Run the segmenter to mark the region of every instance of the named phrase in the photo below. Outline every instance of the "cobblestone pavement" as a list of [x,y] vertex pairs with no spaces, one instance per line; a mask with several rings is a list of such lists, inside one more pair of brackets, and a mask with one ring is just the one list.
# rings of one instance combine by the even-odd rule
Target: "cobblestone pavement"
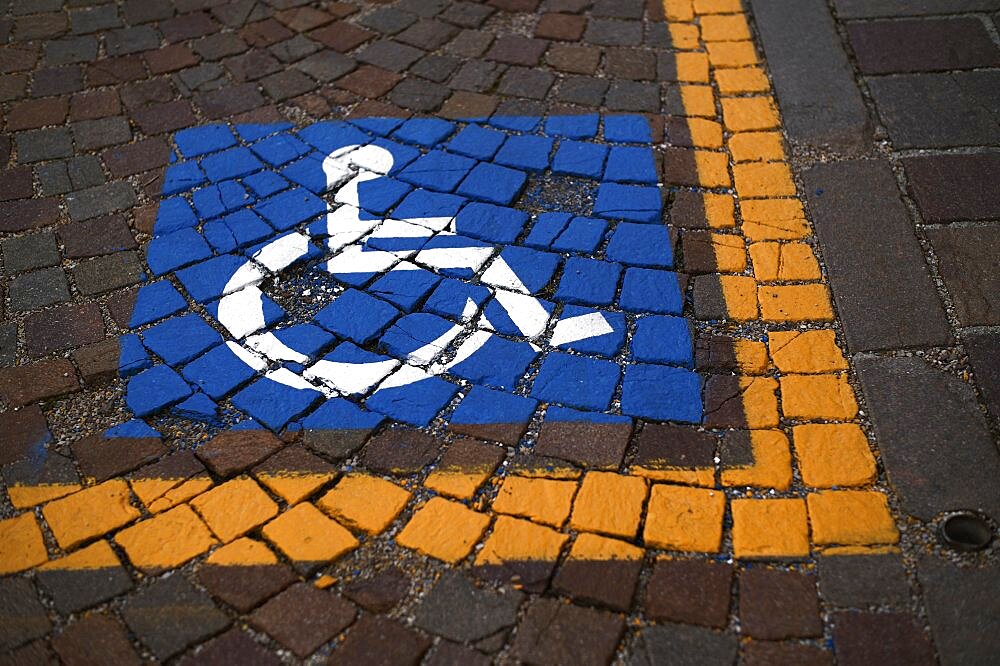
[[[173,0],[0,0],[0,298],[0,663],[378,663],[983,664],[1000,651],[997,547],[970,548],[993,535],[1000,512],[1000,229],[1000,36],[1000,0],[749,0],[540,0],[344,2]],[[938,536],[945,519],[955,515],[950,547]]]

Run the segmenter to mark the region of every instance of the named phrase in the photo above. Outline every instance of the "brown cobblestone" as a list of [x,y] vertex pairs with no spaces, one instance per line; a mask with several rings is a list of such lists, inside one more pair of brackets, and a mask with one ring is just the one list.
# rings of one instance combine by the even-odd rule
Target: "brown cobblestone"
[[70,362],[64,359],[50,359],[23,366],[0,369],[0,397],[9,404],[16,406],[23,406],[37,401],[60,396],[79,389],[79,383],[76,377],[74,368]]

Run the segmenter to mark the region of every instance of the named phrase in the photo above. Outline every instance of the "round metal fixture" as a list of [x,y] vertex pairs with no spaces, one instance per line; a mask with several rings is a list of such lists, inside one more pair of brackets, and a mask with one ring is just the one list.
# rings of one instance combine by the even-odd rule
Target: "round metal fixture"
[[939,537],[944,543],[954,549],[962,551],[977,551],[986,548],[993,538],[992,530],[989,524],[983,517],[972,512],[961,512],[947,516],[939,525]]

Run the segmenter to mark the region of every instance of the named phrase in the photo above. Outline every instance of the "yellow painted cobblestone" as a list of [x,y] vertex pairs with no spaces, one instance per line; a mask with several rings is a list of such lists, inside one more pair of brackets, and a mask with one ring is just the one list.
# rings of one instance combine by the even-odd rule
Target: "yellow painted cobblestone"
[[767,198],[740,200],[740,209],[743,220],[741,230],[746,238],[751,241],[772,240],[793,240],[805,238],[810,235],[810,229],[800,202],[796,199]]
[[792,432],[795,454],[803,481],[808,487],[819,488],[861,486],[873,483],[876,476],[876,463],[869,447],[867,438],[859,425],[850,423],[837,424],[806,424],[793,427]]
[[590,472],[585,475],[573,505],[570,526],[576,530],[595,532],[627,538],[634,538],[638,529],[647,492],[647,481],[641,477],[626,476],[613,472]]
[[733,168],[733,176],[736,189],[741,199],[771,198],[775,197],[794,196],[796,191],[789,167],[784,162],[751,162],[735,164]]
[[542,561],[551,562],[557,560],[562,548],[569,536],[553,529],[533,523],[529,521],[509,516],[498,516],[493,530],[474,560],[476,565],[495,565],[510,562]]
[[347,525],[371,534],[378,534],[386,529],[405,507],[411,497],[410,492],[389,481],[366,474],[348,474],[341,478],[334,488],[317,501],[317,506],[324,511]]
[[83,486],[75,484],[46,484],[32,485],[12,484],[6,488],[12,506],[17,509],[23,509],[32,507],[60,498],[78,491]]
[[723,98],[721,102],[723,114],[723,121],[727,130],[731,132],[747,132],[773,129],[778,127],[780,123],[776,107],[772,98],[768,96],[757,96],[755,97],[735,97]]
[[224,566],[249,566],[272,565],[278,563],[278,559],[274,552],[263,543],[257,540],[246,537],[241,537],[213,551],[206,560],[208,564]]
[[837,344],[834,330],[824,330],[792,331],[773,331],[768,334],[768,342],[774,364],[782,373],[795,374],[807,374],[828,373],[846,370],[848,366],[846,359]]
[[710,85],[683,85],[679,87],[680,93],[685,115],[690,116],[697,116],[709,118],[715,118],[717,114],[716,109],[714,93]]
[[643,539],[647,546],[672,550],[704,552],[718,552],[721,546],[723,523],[726,500],[721,490],[659,484],[653,484],[646,515]]
[[734,95],[751,93],[770,92],[770,85],[768,79],[762,68],[754,66],[738,68],[720,69],[714,71],[714,77],[722,95]]
[[49,503],[43,509],[43,515],[58,543],[64,549],[70,549],[87,540],[107,533],[131,522],[140,516],[140,512],[130,504],[129,488],[125,481],[118,479],[113,479]]
[[89,570],[118,567],[122,562],[107,541],[99,540],[87,546],[72,552],[65,556],[50,561],[41,566],[39,570]]
[[853,545],[896,544],[900,537],[884,494],[876,491],[848,490],[832,490],[809,494],[807,498],[809,517],[812,528],[813,541],[817,546],[832,545]]
[[438,497],[431,499],[415,511],[413,516],[395,539],[401,545],[446,562],[455,563],[465,558],[485,531],[491,519],[486,515],[474,511],[459,503]]
[[759,310],[757,296],[757,284],[754,278],[748,276],[728,275],[718,276],[719,283],[730,319],[745,321],[759,319]]
[[768,241],[750,244],[749,249],[756,279],[761,282],[798,281],[817,280],[821,278],[821,270],[811,248],[807,243],[781,243]]
[[805,501],[798,499],[735,499],[731,502],[733,551],[735,557],[744,559],[755,558],[802,558],[810,553],[809,531]]
[[701,17],[699,22],[703,40],[707,42],[720,41],[743,41],[750,40],[751,36],[746,19],[741,13],[725,15],[710,15]]
[[735,133],[728,138],[728,148],[732,157],[735,162],[772,161],[782,160],[784,156],[783,141],[779,132],[759,131]]
[[559,528],[564,524],[569,515],[577,485],[576,481],[567,481],[539,478],[532,478],[517,476],[507,476],[502,482],[492,506],[494,512],[519,516]]
[[137,567],[148,572],[175,568],[205,552],[218,543],[207,526],[188,505],[183,504],[122,530],[116,534],[115,541],[122,547],[130,561]]
[[851,420],[857,416],[858,407],[853,390],[844,374],[837,375],[784,375],[780,379],[782,402],[782,410],[786,418],[801,420]]
[[709,61],[713,67],[722,68],[738,68],[756,64],[759,60],[753,43],[749,41],[734,41],[732,42],[713,42],[706,45]]
[[326,562],[336,559],[357,547],[359,543],[350,531],[325,515],[311,503],[303,502],[285,511],[262,528],[262,533],[266,539],[292,560],[303,562]]
[[833,312],[826,286],[820,282],[811,284],[779,285],[763,285],[757,290],[761,309],[761,315],[764,320],[778,322],[833,321]]
[[28,512],[13,518],[0,520],[0,575],[7,575],[29,569],[44,563],[48,560],[48,556],[41,530],[33,513]]
[[278,514],[278,506],[251,478],[237,478],[222,484],[193,499],[190,503],[216,536],[224,543],[229,542],[266,522]]

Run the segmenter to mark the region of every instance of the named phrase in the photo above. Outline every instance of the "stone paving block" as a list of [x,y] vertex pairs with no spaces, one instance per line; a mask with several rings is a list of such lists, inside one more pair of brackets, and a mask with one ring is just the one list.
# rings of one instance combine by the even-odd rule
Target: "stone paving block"
[[447,562],[454,563],[466,557],[485,530],[489,523],[489,517],[471,510],[461,504],[440,498],[433,498],[416,510],[413,516],[397,537],[397,542],[402,545]]
[[961,324],[967,326],[1000,324],[1000,298],[995,294],[1000,293],[1000,277],[992,259],[1000,250],[1000,232],[989,227],[951,228],[929,230],[928,234],[938,258],[938,268],[950,292]]
[[59,545],[65,548],[71,548],[83,542],[127,524],[139,517],[139,511],[129,503],[129,493],[127,484],[118,478],[86,489],[46,505],[43,514]]
[[989,37],[984,25],[979,19],[970,17],[944,17],[930,20],[886,20],[850,23],[847,27],[847,33],[863,74],[965,69],[1000,65],[1000,50]]
[[[918,577],[923,590],[933,638],[940,662],[948,665],[989,661],[1000,645],[997,632],[998,604],[996,596],[988,592],[997,586],[999,572],[995,565],[967,568],[960,568],[951,563],[928,555],[918,561]],[[915,647],[923,643],[915,635]]]
[[33,639],[43,636],[49,632],[51,624],[30,580],[23,578],[4,578],[0,583],[0,616],[3,620],[0,624],[0,645],[6,650],[11,650]]
[[930,642],[925,636],[915,617],[896,613],[872,613],[843,612],[833,615],[834,635],[833,640],[838,662],[846,665],[870,663],[873,658],[885,663],[914,664],[933,664],[935,660]]
[[[990,478],[1000,470],[1000,459],[991,445],[986,424],[970,386],[959,379],[934,368],[919,358],[859,359],[856,366],[872,418],[880,452],[890,480],[897,492],[904,512],[926,520],[943,511],[953,510],[958,507],[980,509],[991,515],[1000,515],[1000,498],[991,489]],[[941,447],[940,442],[963,442],[960,447]],[[963,478],[962,484],[954,484],[954,478]],[[930,403],[922,396],[936,396]]]
[[[833,292],[844,327],[848,344],[852,351],[865,351],[949,343],[951,336],[941,305],[923,263],[923,256],[912,230],[912,225],[898,196],[895,180],[887,165],[877,162],[849,162],[837,165],[814,167],[805,174],[807,194],[828,269]],[[882,251],[867,241],[876,233],[887,250]],[[879,215],[872,215],[870,206],[878,201]]]
[[913,5],[902,0],[877,0],[873,1],[859,0],[835,0],[834,4],[838,11],[838,15],[843,18],[869,18],[925,15],[956,12],[989,11],[1000,8],[996,0],[929,0]]
[[390,482],[371,476],[359,474],[344,475],[334,488],[316,502],[320,508],[350,526],[372,534],[378,534],[386,529],[407,504],[411,496],[409,492]]
[[988,410],[993,416],[994,420],[1000,419],[1000,340],[996,335],[985,333],[969,335],[963,340],[976,378],[976,383],[984,397]]
[[245,631],[237,628],[233,628],[228,631],[200,646],[197,652],[186,654],[179,663],[186,666],[218,664],[230,660],[236,660],[242,663],[251,663],[263,666],[276,666],[281,663],[277,657],[270,653]]
[[543,663],[568,662],[583,664],[601,664],[609,662],[624,631],[624,623],[620,616],[607,612],[565,604],[553,599],[540,598],[532,602],[519,625],[513,648],[514,654],[523,661]]
[[732,565],[691,560],[660,558],[656,562],[646,588],[644,602],[647,616],[654,620],[707,626],[723,629],[728,624]]
[[870,79],[869,86],[880,114],[896,149],[927,147],[948,147],[974,145],[994,145],[1000,138],[994,115],[973,96],[967,94],[949,74],[916,74]]
[[553,570],[560,551],[568,537],[547,527],[540,526],[528,521],[501,515],[496,520],[493,530],[475,559],[475,574],[481,578],[499,583],[516,582],[529,592],[540,592],[545,588]]
[[37,401],[55,397],[79,390],[79,383],[72,365],[67,359],[49,359],[34,363],[0,370],[0,394],[8,404],[18,407]]
[[743,662],[749,666],[758,666],[766,664],[783,663],[793,663],[812,664],[816,666],[833,666],[834,658],[831,653],[814,645],[790,642],[752,641],[747,644],[743,651]]
[[825,601],[839,607],[852,608],[862,608],[873,605],[884,605],[903,608],[907,603],[910,595],[909,583],[900,556],[891,554],[881,555],[859,555],[845,556],[829,555],[820,557],[818,563],[820,592]]
[[720,491],[662,484],[654,484],[651,490],[646,516],[643,538],[646,544],[662,549],[708,552],[716,552],[720,549],[722,534],[722,520],[726,502],[725,497]]
[[19,516],[0,521],[0,534],[3,538],[3,544],[0,548],[0,571],[4,574],[10,574],[35,567],[46,562],[47,558],[47,552],[42,537],[41,531],[35,518],[31,513],[26,513]]
[[373,612],[387,612],[396,606],[408,595],[411,585],[410,577],[396,566],[391,565],[365,578],[356,578],[342,588],[344,595],[362,607]]
[[230,623],[229,618],[213,604],[209,596],[198,590],[179,573],[168,577],[156,579],[151,584],[126,600],[122,613],[125,622],[143,644],[150,649],[157,659],[164,660],[179,653],[191,645],[223,631]]
[[318,589],[308,583],[297,583],[269,601],[251,615],[250,621],[253,626],[269,634],[300,658],[305,658],[352,623],[357,612],[354,606],[331,591]]
[[383,663],[417,664],[432,644],[431,640],[393,620],[376,616],[365,616],[349,631],[344,642],[338,645],[330,660],[330,664]]
[[742,628],[752,637],[773,640],[800,637],[819,636],[822,631],[817,594],[813,575],[762,568],[744,570],[740,576],[739,614]]
[[1000,153],[983,152],[963,155],[920,156],[902,159],[902,163],[909,178],[909,188],[926,223],[952,222],[957,220],[995,218],[1000,212],[1000,197],[991,184],[1000,170]]
[[761,45],[766,55],[786,130],[791,141],[819,149],[825,146],[846,154],[858,154],[871,143],[872,129],[864,103],[855,83],[852,69],[842,49],[835,24],[825,3],[816,0],[798,3],[792,8],[774,0],[752,0],[751,4],[761,37]]
[[457,572],[445,572],[418,605],[415,614],[415,625],[426,631],[460,643],[474,643],[510,629],[517,622],[517,611],[524,598],[522,593],[512,590],[497,591],[477,588],[465,575]]
[[141,660],[129,640],[124,628],[118,620],[107,614],[93,614],[80,619],[67,627],[51,644],[64,663],[90,663],[107,660],[122,664],[140,664]]
[[647,484],[644,479],[626,477],[610,472],[589,472],[584,478],[574,502],[570,526],[577,530],[598,532],[629,539],[634,538],[638,529],[642,510],[647,494]]
[[61,267],[51,267],[23,274],[11,280],[9,288],[10,306],[13,311],[26,311],[70,300],[70,295],[65,273]]
[[810,549],[807,516],[805,503],[798,499],[779,499],[767,500],[739,499],[731,503],[733,521],[733,551],[735,556],[741,558],[801,558],[806,556]]
[[738,641],[735,635],[711,630],[707,628],[667,623],[661,625],[647,627],[641,630],[630,663],[639,666],[652,666],[668,660],[682,666],[694,666],[698,664],[732,664],[736,658],[739,647]]

